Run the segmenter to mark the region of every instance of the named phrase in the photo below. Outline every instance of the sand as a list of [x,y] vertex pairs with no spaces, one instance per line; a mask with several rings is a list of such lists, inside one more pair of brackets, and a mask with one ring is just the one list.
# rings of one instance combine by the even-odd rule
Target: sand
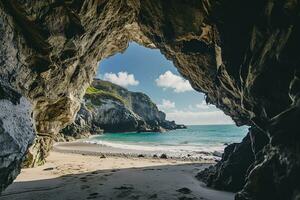
[[162,159],[127,157],[108,156],[101,158],[97,155],[86,155],[71,153],[67,153],[51,152],[45,165],[29,169],[23,169],[21,173],[12,185],[5,190],[0,198],[0,200],[84,200],[88,199],[111,200],[173,200],[190,200],[194,199],[213,200],[233,200],[233,193],[218,191],[207,188],[194,177],[198,171],[208,166],[210,164],[199,162],[185,161],[181,161],[170,159]]
[[54,144],[54,150],[58,152],[67,153],[76,153],[92,155],[99,155],[103,154],[113,156],[118,156],[137,157],[142,154],[145,157],[153,157],[153,155],[157,155],[158,157],[163,154],[165,154],[169,157],[175,160],[192,161],[199,161],[205,163],[213,163],[217,160],[221,159],[221,152],[217,155],[217,152],[213,153],[203,151],[199,151],[181,152],[169,150],[158,150],[152,147],[150,149],[145,147],[142,149],[136,149],[131,147],[136,147],[130,145],[130,148],[126,147],[126,145],[119,145],[119,147],[115,147],[102,144],[98,144],[88,143],[83,140],[79,140],[72,142],[62,142]]

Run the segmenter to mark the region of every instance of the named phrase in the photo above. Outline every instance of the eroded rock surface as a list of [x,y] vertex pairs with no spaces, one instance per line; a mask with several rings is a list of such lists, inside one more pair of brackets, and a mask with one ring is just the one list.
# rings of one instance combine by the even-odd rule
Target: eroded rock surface
[[[28,99],[33,104],[33,120],[38,137],[53,138],[61,128],[72,122],[80,106],[80,100],[93,77],[99,60],[126,49],[129,40],[133,40],[147,47],[158,48],[168,59],[172,60],[181,74],[190,81],[192,86],[198,91],[205,93],[207,102],[214,104],[228,115],[239,125],[249,125],[257,128],[271,140],[263,149],[261,156],[255,154],[255,160],[241,192],[237,195],[236,199],[265,199],[269,197],[276,199],[298,199],[300,190],[299,137],[299,98],[300,94],[299,75],[300,58],[298,54],[300,36],[299,2],[290,0],[251,1],[201,0],[178,1],[160,0],[155,1],[147,0],[96,0],[46,1],[14,0],[0,2],[0,35],[2,39],[0,43],[0,75],[1,85],[5,85]],[[8,174],[18,168],[18,164],[12,162]],[[0,179],[1,185],[8,185],[9,179]],[[42,153],[38,160],[42,160],[46,154]],[[11,110],[17,114],[17,110]],[[1,135],[1,139],[7,136]],[[47,149],[41,146],[36,147]]]
[[21,168],[21,164],[27,151],[29,147],[33,142],[34,138],[34,131],[32,122],[30,117],[31,113],[31,104],[23,97],[19,94],[15,92],[4,86],[0,85],[0,190],[2,191],[9,184],[14,180],[19,173]]
[[221,161],[218,162],[215,166],[211,166],[197,174],[197,178],[205,182],[209,186],[221,190],[225,190],[232,191],[236,192],[241,190],[246,183],[246,179],[249,174],[249,172],[253,169],[255,160],[259,160],[256,158],[262,154],[262,150],[265,145],[269,143],[269,138],[263,133],[257,129],[251,128],[247,136],[243,139],[241,143],[233,143],[228,145],[224,150]]

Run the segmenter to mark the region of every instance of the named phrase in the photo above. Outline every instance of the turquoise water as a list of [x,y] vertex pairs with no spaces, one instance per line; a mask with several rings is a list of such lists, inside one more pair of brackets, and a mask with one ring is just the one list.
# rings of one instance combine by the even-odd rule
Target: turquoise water
[[103,135],[94,136],[88,140],[92,142],[118,148],[126,149],[130,149],[150,151],[173,151],[171,152],[180,151],[180,152],[187,151],[193,151],[216,152],[214,151],[222,152],[224,148],[226,143],[229,144],[235,142],[240,142],[247,132],[248,127],[238,127],[234,125],[194,125],[192,126],[188,126],[187,129],[179,129],[161,133],[154,132],[140,133],[107,133]]

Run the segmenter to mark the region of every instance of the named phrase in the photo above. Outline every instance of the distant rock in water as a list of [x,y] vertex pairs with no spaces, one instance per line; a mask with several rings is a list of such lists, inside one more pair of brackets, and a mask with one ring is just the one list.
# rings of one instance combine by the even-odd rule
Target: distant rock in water
[[181,129],[187,127],[184,125],[179,125],[172,121],[166,120],[166,114],[158,109],[157,107],[146,94],[139,92],[132,92],[122,87],[107,81],[96,79],[87,90],[79,112],[78,113],[75,122],[63,129],[61,133],[65,139],[70,140],[74,138],[79,139],[94,134],[98,134],[104,132],[129,132],[133,131],[140,132],[162,132],[174,129]]

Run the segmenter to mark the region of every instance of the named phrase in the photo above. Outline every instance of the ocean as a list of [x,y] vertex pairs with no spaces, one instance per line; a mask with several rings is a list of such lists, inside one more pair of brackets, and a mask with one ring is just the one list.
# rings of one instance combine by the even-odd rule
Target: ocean
[[231,143],[240,142],[247,133],[248,129],[246,126],[240,127],[233,125],[191,125],[184,129],[179,129],[161,133],[154,132],[140,133],[131,132],[125,133],[107,133],[90,137],[86,142],[99,144],[119,149],[130,150],[134,150],[142,152],[163,153],[177,157],[188,156],[186,155],[197,157],[197,155],[218,156],[223,152],[225,146]]

